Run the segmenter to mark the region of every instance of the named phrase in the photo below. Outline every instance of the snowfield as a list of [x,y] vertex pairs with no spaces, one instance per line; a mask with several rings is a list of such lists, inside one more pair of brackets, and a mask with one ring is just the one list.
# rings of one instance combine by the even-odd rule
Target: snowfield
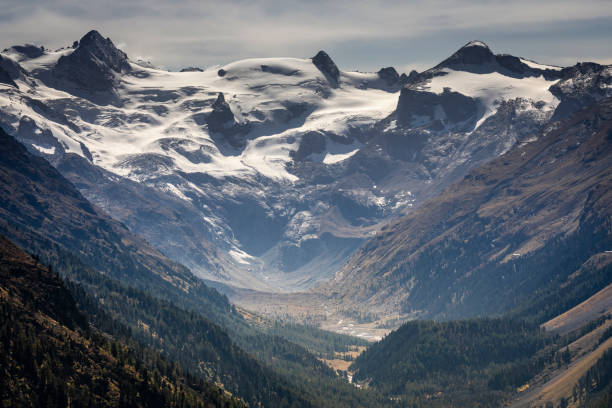
[[[55,104],[61,103],[69,106],[70,120],[81,129],[78,133],[64,125],[52,124],[42,115],[22,105],[6,101],[7,94],[2,94],[3,112],[26,115],[47,128],[61,141],[67,152],[73,152],[85,157],[79,143],[84,142],[92,155],[94,163],[118,175],[138,180],[147,176],[132,170],[130,157],[143,154],[160,155],[170,159],[164,171],[170,172],[176,170],[205,173],[219,178],[261,175],[274,179],[292,182],[297,178],[286,171],[285,166],[291,160],[289,152],[296,149],[299,135],[309,131],[330,131],[342,136],[350,125],[372,124],[392,113],[397,102],[397,94],[377,89],[360,89],[354,86],[377,79],[375,74],[345,73],[342,78],[342,88],[325,90],[326,79],[309,59],[279,58],[241,60],[221,68],[227,73],[221,78],[216,68],[201,72],[170,72],[132,64],[132,68],[139,76],[124,76],[122,86],[117,90],[122,106],[92,106],[76,99],[70,94],[37,84],[33,86],[25,82],[19,82],[20,88],[41,102]],[[220,91],[224,94],[238,122],[249,120],[253,128],[245,149],[240,152],[228,148],[221,150],[198,118],[210,114],[211,106]],[[287,123],[279,127],[277,116],[285,110],[288,103],[308,105],[311,112],[302,123]],[[66,51],[61,51],[30,60],[22,66],[35,70],[53,65]],[[164,148],[168,139],[180,144],[190,152],[206,154],[206,160],[196,162],[173,150]],[[324,162],[332,164],[349,157],[348,152],[330,152]],[[19,123],[13,122],[12,126],[17,128]]]
[[[490,73],[475,73],[444,68],[441,72],[445,75],[433,77],[422,89],[441,94],[445,88],[477,99],[483,103],[485,110],[476,125],[475,130],[489,117],[495,113],[499,104],[503,100],[512,100],[518,98],[529,100],[533,102],[542,102],[539,108],[542,112],[553,112],[559,101],[549,90],[550,86],[554,84],[559,80],[547,80],[542,76],[536,77],[514,78],[496,72]],[[529,66],[542,69],[548,68],[548,66],[542,66],[530,62]]]
[[[199,72],[172,72],[131,64],[134,75],[125,75],[117,91],[121,106],[95,105],[31,79],[18,81],[21,92],[3,92],[0,96],[3,113],[16,118],[27,116],[58,139],[66,152],[72,152],[87,157],[81,146],[83,142],[93,157],[93,163],[117,175],[141,181],[148,176],[133,167],[132,156],[146,154],[167,157],[160,171],[200,172],[216,177],[246,177],[259,175],[280,181],[295,182],[298,178],[286,170],[286,164],[292,161],[290,152],[297,149],[300,135],[312,131],[325,131],[340,135],[346,134],[353,127],[372,125],[390,115],[396,107],[399,91],[392,92],[367,86],[371,84],[380,85],[380,79],[375,73],[341,72],[339,88],[328,88],[326,78],[309,59],[283,58],[261,58],[244,60]],[[476,127],[494,113],[500,101],[521,98],[544,102],[547,110],[553,110],[558,102],[548,89],[555,81],[547,81],[542,77],[514,78],[497,73],[481,74],[444,69],[445,74],[432,79],[420,89],[440,93],[446,88],[481,100],[486,107]],[[251,128],[246,147],[240,152],[230,147],[220,148],[201,121],[211,110],[211,106],[220,91],[224,94],[237,123],[250,122]],[[21,93],[41,102],[66,107],[66,115],[80,131],[50,120],[18,100]],[[2,55],[18,61],[26,71],[34,72],[53,66],[61,56],[69,54],[73,49],[65,49],[29,59],[10,51]],[[360,147],[358,143],[349,146],[332,143],[326,153],[320,156],[319,161],[325,164],[336,164],[356,154]],[[305,107],[307,114],[304,119],[280,118],[288,104]],[[187,156],[167,147],[169,141],[191,154]],[[38,151],[53,155],[54,147],[37,145]],[[526,60],[520,60],[532,67],[558,69]],[[9,125],[16,130],[19,124],[15,121]],[[188,159],[199,154],[203,160]]]

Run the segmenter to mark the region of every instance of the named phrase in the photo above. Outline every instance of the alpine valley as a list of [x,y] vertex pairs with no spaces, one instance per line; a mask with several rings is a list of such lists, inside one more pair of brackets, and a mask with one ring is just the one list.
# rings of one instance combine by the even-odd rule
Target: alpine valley
[[151,62],[132,59],[95,30],[57,51],[30,44],[12,46],[0,52],[0,286],[1,406],[446,407],[606,407],[612,397],[612,67],[586,61],[562,68],[507,54],[496,54],[483,42],[471,41],[431,69],[401,73],[381,62],[378,72],[343,71],[324,50],[309,58],[253,58],[204,69],[191,67],[175,72],[157,68]]

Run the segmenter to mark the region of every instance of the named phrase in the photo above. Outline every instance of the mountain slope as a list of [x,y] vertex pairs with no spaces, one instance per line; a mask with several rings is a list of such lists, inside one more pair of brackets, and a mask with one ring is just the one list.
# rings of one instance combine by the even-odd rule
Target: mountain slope
[[406,323],[361,354],[351,366],[356,381],[364,383],[408,405],[426,406],[489,407],[509,406],[514,407],[569,406],[575,407],[594,406],[610,399],[610,376],[607,372],[612,344],[612,303],[610,299],[612,270],[612,253],[597,253],[563,281],[559,278],[552,281],[508,314],[497,318],[483,318],[440,322],[426,321],[414,321]]
[[539,331],[537,325],[506,319],[474,319],[472,320],[444,322],[416,321],[406,323],[379,342],[375,343],[357,358],[350,368],[355,372],[354,379],[359,383],[366,383],[390,397],[399,400],[406,406],[433,407],[453,406],[458,407],[503,407],[506,386],[499,387],[491,383],[503,369],[507,369],[502,378],[502,383],[514,388],[522,385],[534,373],[528,362],[541,350],[554,345],[554,341]]
[[[590,406],[589,401],[610,398],[610,375],[606,373],[612,341],[612,317],[609,306],[600,317],[582,319],[579,324],[559,336],[557,331],[541,330],[537,324],[506,317],[491,319],[475,319],[443,322],[417,321],[406,323],[361,354],[351,366],[356,382],[365,383],[407,406],[438,407],[450,406],[459,407],[531,407],[554,406]],[[575,313],[571,309],[565,313]]]
[[[0,223],[3,232],[26,246],[68,280],[80,307],[90,316],[93,323],[113,335],[117,325],[126,327],[129,339],[156,349],[207,381],[219,384],[252,405],[277,406],[366,406],[377,396],[359,391],[341,379],[307,350],[284,339],[293,333],[290,328],[276,327],[269,329],[265,327],[266,322],[249,322],[217,292],[205,286],[196,278],[187,274],[166,280],[158,277],[157,273],[168,271],[166,276],[172,277],[168,265],[177,267],[178,271],[187,271],[183,266],[173,264],[155,251],[148,249],[159,262],[152,263],[145,243],[144,248],[135,246],[132,242],[142,242],[123,227],[92,206],[44,159],[31,155],[14,139],[0,131],[3,149],[0,153]],[[173,284],[182,276],[190,279],[195,283],[186,290]],[[326,393],[316,389],[325,386]],[[108,324],[108,315],[115,323]]]
[[78,310],[71,294],[58,277],[4,238],[0,236],[0,312],[3,321],[0,326],[1,394],[2,405],[61,407],[69,405],[82,406],[202,407],[206,406],[231,407],[245,406],[242,402],[227,395],[217,387],[183,374],[180,368],[153,351],[111,340],[90,329],[84,315]]
[[346,307],[363,302],[376,309],[443,318],[499,313],[514,306],[523,298],[556,278],[564,279],[595,254],[609,249],[612,245],[610,214],[612,169],[612,100],[606,99],[550,128],[531,140],[518,144],[507,153],[472,172],[441,194],[402,219],[390,224],[364,246],[324,289],[329,294],[340,298]]
[[128,284],[147,289],[162,297],[195,303],[213,319],[221,319],[230,309],[227,299],[213,289],[207,287],[184,267],[171,261],[150,246],[141,238],[134,235],[121,224],[113,220],[94,207],[65,179],[46,161],[27,152],[25,148],[0,128],[0,138],[3,148],[0,152],[0,226],[1,232],[29,250],[35,251],[55,244],[76,255],[95,268]]
[[[129,338],[161,352],[195,375],[218,385],[252,405],[275,406],[311,406],[310,402],[280,375],[254,356],[260,350],[256,349],[246,352],[236,344],[240,339],[236,326],[231,336],[226,329],[215,324],[200,314],[181,309],[169,302],[161,300],[102,275],[82,264],[68,254],[58,253],[61,259],[55,262],[58,271],[69,280],[69,287],[81,310],[89,316],[92,324],[113,335],[128,333]],[[298,355],[305,361],[311,362],[316,359],[305,350],[286,341],[289,350],[285,350],[286,355],[293,358]],[[243,327],[237,327],[256,337],[266,337],[263,333]],[[116,329],[115,325],[122,325],[128,330],[122,331]],[[108,324],[109,316],[115,324]],[[283,339],[274,339],[279,343]],[[314,371],[321,368],[317,366]]]
[[[605,374],[606,370],[596,367],[602,364],[604,368],[609,362],[612,345],[612,310],[609,299],[603,299],[602,296],[609,296],[611,285],[599,292],[580,304],[545,323],[541,326],[548,331],[568,336],[573,339],[567,347],[568,352],[571,357],[570,364],[559,367],[549,368],[529,381],[528,392],[521,393],[511,405],[516,408],[536,406],[549,401],[556,405],[561,404],[565,401],[575,406],[593,406],[594,394],[601,392],[602,396],[610,398],[610,376]],[[592,306],[598,308],[586,313]],[[572,332],[579,332],[579,335],[573,335]],[[597,373],[589,378],[593,372]]]
[[219,68],[170,72],[133,62],[99,33],[91,32],[73,46],[50,52],[33,46],[15,46],[2,52],[2,57],[12,66],[14,86],[0,84],[0,123],[32,151],[48,158],[89,200],[139,233],[170,258],[187,266],[200,277],[236,287],[277,292],[291,292],[308,288],[330,278],[360,245],[390,219],[411,210],[472,169],[501,154],[548,123],[609,94],[610,69],[593,63],[569,68],[549,67],[509,55],[494,55],[484,44],[472,42],[431,70],[400,76],[391,66],[374,73],[350,72],[339,69],[328,54],[321,52],[312,58],[269,58],[238,61]]

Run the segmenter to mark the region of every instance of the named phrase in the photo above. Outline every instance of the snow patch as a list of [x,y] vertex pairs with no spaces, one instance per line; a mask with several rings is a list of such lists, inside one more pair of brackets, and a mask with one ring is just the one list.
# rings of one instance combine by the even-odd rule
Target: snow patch
[[192,201],[186,196],[185,196],[181,190],[172,184],[168,183],[166,184],[166,188],[165,190],[169,192],[186,201]]
[[51,155],[53,155],[55,152],[55,147],[53,146],[49,147],[45,147],[34,144],[31,144],[31,146],[35,148],[38,151],[44,154]]
[[359,151],[359,149],[355,149],[351,151],[346,153],[332,154],[328,152],[325,156],[323,160],[324,165],[325,164],[334,164],[345,160],[351,157]]
[[540,64],[536,62],[527,59],[521,58],[520,57],[520,61],[525,64],[532,68],[537,69],[546,70],[546,69],[559,71],[563,68],[559,67],[550,65]]
[[250,265],[253,260],[255,260],[256,259],[252,256],[241,250],[237,248],[233,249],[228,252],[231,257],[238,263],[248,265]]
[[464,47],[475,46],[476,46],[484,48],[488,48],[488,47],[484,42],[476,40],[472,41],[471,41]]

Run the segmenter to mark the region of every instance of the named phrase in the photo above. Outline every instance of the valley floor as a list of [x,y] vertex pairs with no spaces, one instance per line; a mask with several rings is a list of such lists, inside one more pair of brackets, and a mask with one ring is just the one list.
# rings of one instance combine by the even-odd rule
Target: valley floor
[[389,315],[383,317],[370,315],[364,310],[348,312],[340,309],[335,301],[319,294],[313,293],[293,293],[289,294],[261,292],[237,289],[234,293],[229,296],[231,301],[243,308],[269,318],[297,322],[316,326],[328,331],[358,337],[368,341],[378,341],[392,330],[397,327],[404,321],[409,320],[411,316]]

